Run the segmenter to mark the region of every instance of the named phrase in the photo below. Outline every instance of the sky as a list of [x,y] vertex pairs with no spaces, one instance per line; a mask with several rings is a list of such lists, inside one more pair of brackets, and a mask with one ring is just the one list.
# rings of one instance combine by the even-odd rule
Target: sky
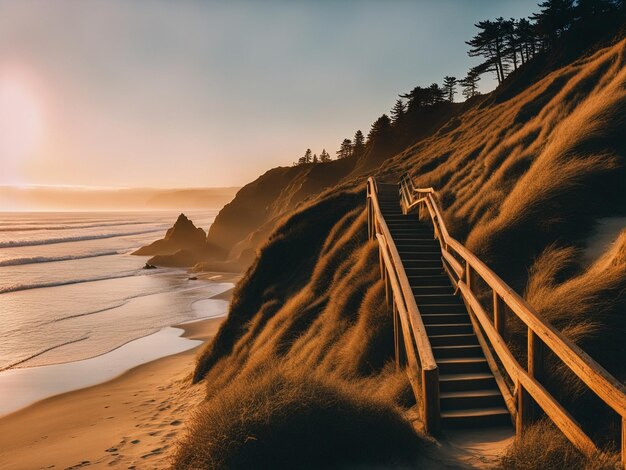
[[[0,0],[0,185],[59,185],[97,187],[219,187],[244,185],[272,167],[290,165],[310,147],[317,155],[324,148],[333,155],[342,140],[361,128],[366,135],[372,122],[393,106],[398,94],[410,91],[414,86],[440,82],[446,74],[462,78],[477,59],[468,58],[466,41],[475,34],[474,22],[497,17],[523,17],[537,10],[537,0],[308,1],[296,0],[237,1],[101,0]],[[483,92],[492,89],[495,83],[485,75],[482,82]]]

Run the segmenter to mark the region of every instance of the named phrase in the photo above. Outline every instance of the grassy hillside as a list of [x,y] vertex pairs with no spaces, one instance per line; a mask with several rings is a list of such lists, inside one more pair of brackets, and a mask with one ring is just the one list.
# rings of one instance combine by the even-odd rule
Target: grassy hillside
[[[625,215],[626,107],[626,44],[625,40],[552,71],[536,82],[519,72],[517,89],[508,84],[505,97],[497,93],[473,102],[434,133],[386,161],[374,173],[382,180],[395,181],[403,171],[410,171],[419,186],[432,186],[439,190],[447,221],[456,236],[515,288],[524,293],[531,304],[623,381],[626,377],[626,351],[619,337],[625,330],[626,284],[626,236],[624,232],[591,267],[582,265],[580,253],[599,218]],[[350,401],[340,421],[309,428],[324,451],[316,462],[357,463],[353,458],[378,463],[408,463],[420,458],[409,451],[417,436],[406,423],[412,416],[413,401],[405,376],[392,368],[391,319],[384,306],[376,243],[366,241],[364,175],[345,180],[301,205],[290,217],[281,220],[238,285],[228,319],[200,357],[193,380],[206,380],[207,402],[176,459],[179,469],[209,464],[243,468],[239,455],[263,460],[279,451],[272,444],[286,437],[306,416],[328,413],[328,403],[320,395],[333,402]],[[581,393],[576,381],[556,367],[552,386],[560,385],[577,418],[594,423],[587,409],[611,424],[600,406]],[[377,422],[375,436],[362,435],[362,446],[372,453],[344,455],[340,449],[349,448],[360,417],[373,407],[394,418]],[[224,425],[219,416],[247,420],[252,403],[263,404],[243,436],[241,429],[214,433]],[[298,441],[294,444],[302,453],[285,455],[282,463],[293,465],[313,457],[315,450]],[[510,345],[522,354],[524,343],[513,322]],[[392,452],[376,438],[401,433]],[[297,404],[282,395],[282,389],[302,392]],[[286,386],[263,388],[268,376]],[[288,423],[277,428],[257,424],[275,421]],[[352,418],[356,426],[343,427]],[[284,407],[269,406],[278,401]]]

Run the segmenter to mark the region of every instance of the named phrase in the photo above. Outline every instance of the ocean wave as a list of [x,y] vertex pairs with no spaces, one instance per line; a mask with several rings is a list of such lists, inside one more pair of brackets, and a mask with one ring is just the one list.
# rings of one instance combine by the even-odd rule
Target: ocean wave
[[28,361],[48,352],[61,347],[71,344],[83,341],[89,339],[89,333],[83,337],[66,341],[62,343],[51,346],[32,354],[13,363],[4,366],[0,366],[0,372],[13,368]]
[[88,254],[78,255],[54,256],[50,257],[40,256],[0,260],[0,267],[42,263],[73,260],[84,259],[103,256],[109,256],[124,253],[120,251],[115,250],[111,251],[107,251]]
[[77,236],[71,237],[53,238],[38,240],[16,240],[0,242],[0,248],[4,248],[45,245],[71,242],[92,240],[112,238],[160,232],[163,232],[162,228],[158,229],[154,229],[130,232],[118,232],[112,233]]
[[161,270],[152,270],[148,273],[141,270],[134,270],[134,271],[94,277],[89,278],[68,280],[37,283],[30,283],[18,284],[10,286],[0,286],[0,294],[32,289],[41,288],[53,287],[91,282],[130,277],[137,275],[141,272],[144,275],[151,275]]
[[[137,221],[131,221],[129,222],[113,222],[101,223],[79,224],[68,224],[46,225],[25,225],[17,226],[13,225],[9,226],[0,226],[0,232],[44,231],[80,229],[119,226],[155,224],[153,222]],[[159,224],[163,225],[165,224],[161,223]]]

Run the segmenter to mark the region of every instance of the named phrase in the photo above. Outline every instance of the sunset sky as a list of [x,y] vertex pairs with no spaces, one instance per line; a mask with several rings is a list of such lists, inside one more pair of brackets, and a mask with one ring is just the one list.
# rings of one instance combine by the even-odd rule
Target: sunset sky
[[[366,134],[372,121],[392,106],[398,93],[439,81],[446,75],[463,76],[474,61],[467,56],[464,41],[473,37],[475,21],[496,17],[521,17],[537,11],[536,0],[369,1],[220,1],[56,1],[0,1],[0,185],[67,185],[121,187],[198,187],[243,185],[273,166],[292,164],[309,146],[317,154],[325,147],[333,156],[341,140],[360,128]],[[484,77],[483,89],[493,88],[493,82]]]

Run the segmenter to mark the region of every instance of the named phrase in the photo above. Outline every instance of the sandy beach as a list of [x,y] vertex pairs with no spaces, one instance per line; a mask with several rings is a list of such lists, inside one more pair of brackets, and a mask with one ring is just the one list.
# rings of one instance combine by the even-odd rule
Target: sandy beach
[[[138,366],[110,381],[98,385],[49,398],[0,419],[0,467],[10,469],[106,467],[125,468],[166,468],[173,445],[180,434],[184,432],[187,419],[204,395],[204,384],[191,385],[190,378],[196,356],[201,346]],[[205,341],[213,337],[224,317],[180,325],[186,338]],[[231,291],[219,294],[218,298],[227,299]]]

